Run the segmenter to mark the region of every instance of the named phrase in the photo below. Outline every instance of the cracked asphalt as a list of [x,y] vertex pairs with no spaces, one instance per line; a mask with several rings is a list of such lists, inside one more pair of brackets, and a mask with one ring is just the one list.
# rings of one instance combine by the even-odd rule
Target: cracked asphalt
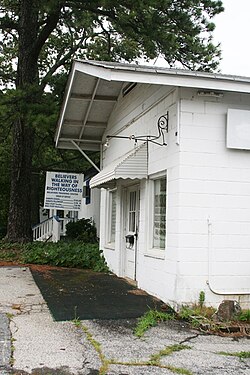
[[[58,322],[54,321],[29,269],[24,267],[0,267],[0,374],[22,375],[26,374],[41,375],[152,375],[167,375],[178,373],[189,375],[242,375],[250,375],[250,358],[241,358],[230,353],[250,352],[250,340],[246,337],[242,338],[222,337],[202,334],[179,322],[171,321],[161,324],[148,330],[142,340],[133,335],[133,329],[136,323],[136,319],[110,320],[91,320]],[[170,351],[170,355],[162,355],[164,348],[180,348]],[[223,352],[227,355],[218,354]]]

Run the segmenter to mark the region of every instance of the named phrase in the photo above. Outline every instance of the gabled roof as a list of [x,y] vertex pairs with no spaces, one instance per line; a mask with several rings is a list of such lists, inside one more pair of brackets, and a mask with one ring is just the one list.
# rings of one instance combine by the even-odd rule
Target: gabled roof
[[187,87],[208,90],[230,91],[235,92],[250,93],[250,78],[244,77],[194,71],[162,68],[157,67],[94,61],[74,61],[72,67],[65,93],[64,102],[62,106],[55,137],[56,147],[60,148],[75,149],[74,141],[83,150],[99,150],[104,132],[106,128],[110,115],[125,83],[131,82],[180,87]]

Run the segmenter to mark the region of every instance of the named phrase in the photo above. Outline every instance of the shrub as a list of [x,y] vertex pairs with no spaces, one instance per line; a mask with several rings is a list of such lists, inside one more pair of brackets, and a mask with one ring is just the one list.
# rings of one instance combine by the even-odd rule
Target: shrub
[[97,244],[87,244],[77,241],[67,242],[61,241],[57,243],[47,242],[35,242],[27,244],[11,244],[1,241],[0,242],[0,260],[11,261],[19,263],[42,264],[67,267],[91,269],[95,271],[103,272],[107,272],[109,271],[104,257],[101,249],[100,251]]
[[84,219],[84,218],[74,222],[69,222],[66,226],[66,235],[68,239],[70,239],[82,241],[85,243],[96,243],[98,239],[97,240],[97,235],[96,228],[93,224],[90,219]]
[[91,269],[95,271],[107,272],[108,270],[104,256],[102,255],[102,251],[98,249],[98,244],[85,244],[81,242],[73,241],[75,242],[65,242],[51,243],[37,242],[31,243],[26,245],[23,254],[23,263],[41,264],[45,264],[57,266],[68,267],[76,267],[80,268]]

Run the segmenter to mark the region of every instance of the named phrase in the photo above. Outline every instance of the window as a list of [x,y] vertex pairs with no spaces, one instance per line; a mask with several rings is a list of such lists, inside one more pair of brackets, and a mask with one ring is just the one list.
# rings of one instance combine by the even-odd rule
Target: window
[[136,230],[136,211],[137,207],[136,196],[136,191],[131,191],[129,194],[129,228],[129,232],[135,232]]
[[110,191],[109,196],[109,203],[110,201],[109,210],[109,232],[108,241],[109,243],[113,243],[115,242],[116,224],[116,191],[114,190],[115,191]]
[[85,199],[85,203],[86,205],[91,203],[91,194],[90,183],[90,179],[89,179],[87,180],[86,181]]
[[164,177],[154,180],[154,184],[153,188],[154,194],[153,200],[154,204],[153,215],[153,248],[165,249],[166,231],[166,175]]

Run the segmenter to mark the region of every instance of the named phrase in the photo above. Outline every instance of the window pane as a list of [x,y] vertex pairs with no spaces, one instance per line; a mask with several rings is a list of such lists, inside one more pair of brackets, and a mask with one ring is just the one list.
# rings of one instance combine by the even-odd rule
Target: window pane
[[131,191],[129,195],[129,231],[131,232],[135,232],[135,227],[136,223],[135,219],[136,213],[136,191]]
[[110,241],[108,242],[115,242],[115,238],[116,224],[116,191],[110,193],[110,198],[111,202],[110,211],[111,216],[110,217]]
[[156,248],[165,249],[166,227],[166,177],[162,178],[154,181],[154,210],[153,231],[153,247]]

